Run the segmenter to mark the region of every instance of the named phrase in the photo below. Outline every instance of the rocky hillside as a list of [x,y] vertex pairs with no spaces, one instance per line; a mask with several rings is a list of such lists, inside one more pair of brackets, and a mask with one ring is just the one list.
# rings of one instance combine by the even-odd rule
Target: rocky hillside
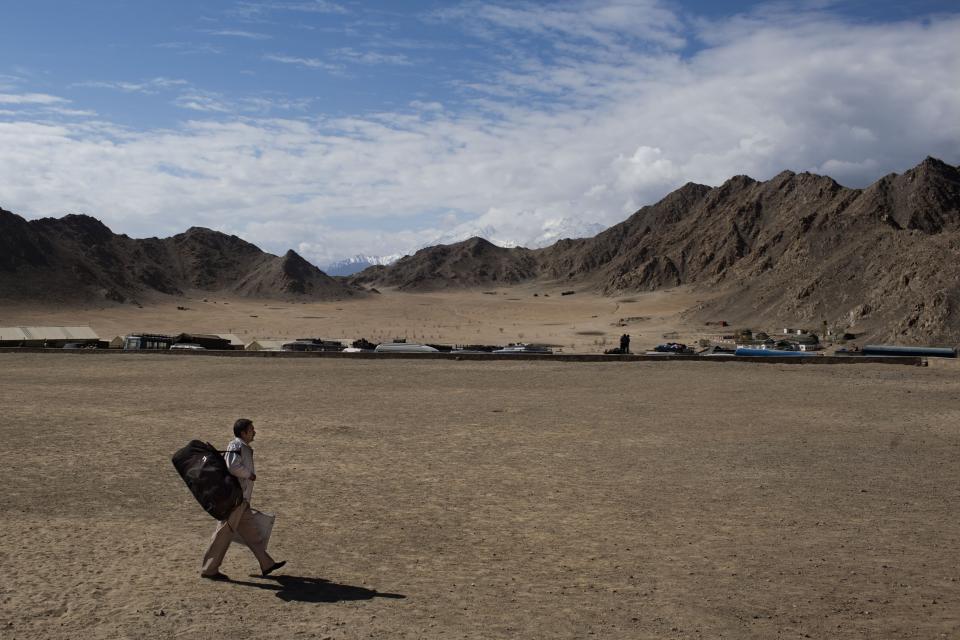
[[415,290],[460,285],[474,286],[537,279],[588,286],[609,295],[688,284],[702,286],[709,301],[690,312],[697,319],[721,318],[745,324],[772,323],[845,326],[884,340],[955,343],[960,341],[960,170],[930,157],[903,175],[890,174],[864,190],[845,188],[828,177],[786,171],[763,183],[738,175],[717,188],[690,183],[591,239],[563,240],[542,250],[484,248],[476,252],[478,241],[473,240],[473,261],[461,257],[472,252],[465,244],[428,248],[389,267],[362,272],[357,282]]
[[847,327],[872,339],[906,342],[957,344],[960,340],[960,169],[929,157],[906,173],[886,176],[865,189],[849,189],[824,176],[784,172],[763,183],[740,175],[715,188],[690,183],[592,238],[562,241],[541,250],[500,248],[480,238],[424,249],[387,267],[372,267],[347,280],[331,278],[292,251],[278,258],[238,238],[198,227],[171,238],[137,240],[114,234],[94,217],[73,215],[30,221],[0,209],[0,298],[125,301],[155,292],[178,294],[190,290],[221,291],[245,296],[326,299],[363,295],[366,287],[393,287],[409,291],[491,286],[535,280],[591,288],[610,295],[682,285],[698,286],[706,301],[688,312],[693,320],[722,319],[742,325],[790,325]]
[[459,243],[448,245],[439,245],[423,249],[410,256],[405,256],[388,267],[377,266],[366,269],[351,280],[355,284],[386,286],[406,290],[421,291],[455,287],[472,287],[493,284],[511,284],[534,278],[538,273],[538,266],[533,251],[526,249],[509,249],[499,247],[481,238],[475,237]]
[[198,227],[169,238],[134,239],[113,233],[97,219],[82,214],[28,221],[0,208],[0,298],[25,300],[40,299],[68,302],[80,302],[106,299],[121,302],[142,298],[156,292],[176,295],[193,290],[227,293],[266,298],[339,299],[364,294],[360,289],[328,276],[292,251],[281,257],[269,254],[237,237]]

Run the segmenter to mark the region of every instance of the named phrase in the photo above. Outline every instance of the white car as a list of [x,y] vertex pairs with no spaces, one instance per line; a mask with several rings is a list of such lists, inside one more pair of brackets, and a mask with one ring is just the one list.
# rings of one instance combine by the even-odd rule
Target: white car
[[384,343],[377,346],[374,351],[378,353],[435,353],[439,351],[436,348],[425,345],[413,343]]
[[493,351],[494,354],[552,354],[553,352],[551,348],[545,345],[517,343],[519,344],[512,344],[504,348]]

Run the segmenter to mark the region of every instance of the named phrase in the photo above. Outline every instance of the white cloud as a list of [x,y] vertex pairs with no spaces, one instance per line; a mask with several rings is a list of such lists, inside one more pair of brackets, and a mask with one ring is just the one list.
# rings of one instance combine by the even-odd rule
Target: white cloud
[[435,15],[440,19],[463,22],[478,35],[494,37],[500,32],[525,32],[533,36],[559,37],[558,44],[566,44],[571,39],[588,42],[606,49],[624,50],[632,41],[640,41],[671,49],[681,48],[685,44],[682,21],[666,3],[659,0],[609,0],[604,3],[591,0],[574,0],[547,5],[528,2],[509,3],[469,2],[437,11]]
[[186,86],[190,84],[185,80],[161,77],[151,79],[138,82],[120,81],[90,81],[75,83],[71,86],[77,87],[98,88],[116,90],[128,93],[155,94],[162,90],[166,90]]
[[37,93],[14,94],[6,93],[0,95],[0,104],[37,105],[45,105],[70,102],[60,97],[47,94]]
[[0,74],[0,92],[4,92],[13,91],[22,82],[22,78],[18,76],[6,74]]
[[[660,4],[612,2],[587,10],[585,32],[574,38],[568,3],[553,16],[545,5],[511,5],[524,30],[561,41],[588,40],[604,51],[586,56],[566,47],[562,56],[516,55],[463,95],[476,97],[467,110],[425,100],[400,110],[353,117],[253,118],[236,115],[265,112],[254,103],[190,89],[183,92],[180,106],[201,111],[210,119],[163,130],[133,131],[85,121],[54,125],[19,117],[0,125],[0,206],[28,215],[54,215],[83,210],[134,236],[174,234],[196,224],[232,232],[275,252],[295,247],[318,264],[352,254],[380,255],[412,249],[426,242],[482,233],[499,243],[529,245],[614,223],[689,180],[716,185],[741,172],[763,180],[784,169],[822,171],[851,186],[862,186],[889,171],[903,171],[929,155],[960,163],[960,102],[955,75],[960,65],[960,18],[893,24],[854,24],[821,13],[787,22],[757,14],[728,23],[705,23],[695,32],[681,32],[673,19],[646,20],[630,6],[662,10]],[[685,58],[671,49],[680,38],[710,41],[697,55]],[[511,30],[502,8],[475,21],[495,30]],[[266,59],[326,69],[326,61],[277,55]],[[653,49],[629,43],[656,29]]]
[[222,49],[211,44],[207,43],[194,43],[178,41],[164,42],[153,45],[158,48],[172,50],[182,55],[212,54],[217,55],[223,53]]
[[252,32],[243,30],[229,29],[223,29],[219,30],[207,30],[204,32],[212,35],[226,37],[236,37],[254,40],[262,40],[271,39],[272,35],[256,32]]
[[67,117],[93,117],[98,115],[96,111],[92,110],[78,109],[71,109],[59,107],[48,107],[44,109],[45,112]]
[[308,58],[278,54],[268,54],[263,56],[264,60],[307,67],[307,68],[320,69],[333,72],[337,72],[342,70],[342,66],[314,58]]
[[331,55],[335,58],[343,61],[357,64],[374,65],[410,65],[412,63],[408,57],[401,54],[388,54],[370,51],[357,51],[351,48],[341,48],[333,51]]
[[267,114],[274,111],[297,111],[301,112],[307,109],[311,101],[309,98],[295,99],[269,95],[261,96],[248,96],[232,99],[215,92],[202,91],[198,89],[189,89],[178,96],[173,100],[173,104],[178,107],[199,112],[226,114]]
[[241,2],[229,12],[235,15],[248,19],[256,19],[268,13],[281,11],[324,14],[344,14],[348,12],[342,5],[324,0],[305,0],[301,1],[251,1]]
[[444,107],[442,103],[435,101],[431,101],[427,102],[423,101],[413,101],[409,103],[410,107],[417,110],[424,111],[439,112],[444,110]]
[[640,145],[629,158],[621,155],[612,161],[611,165],[616,177],[616,185],[625,190],[648,187],[659,188],[666,184],[673,184],[682,179],[679,168],[670,160],[664,157],[663,152],[658,148]]
[[230,113],[236,110],[223,101],[219,96],[194,91],[181,94],[172,103],[181,108],[202,112],[225,113]]

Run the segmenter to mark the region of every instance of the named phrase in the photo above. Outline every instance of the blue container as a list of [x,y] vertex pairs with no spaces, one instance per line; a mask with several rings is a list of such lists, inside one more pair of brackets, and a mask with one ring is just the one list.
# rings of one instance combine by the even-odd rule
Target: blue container
[[814,357],[818,355],[816,352],[791,351],[772,349],[766,349],[743,347],[738,347],[733,355],[740,356],[784,357]]

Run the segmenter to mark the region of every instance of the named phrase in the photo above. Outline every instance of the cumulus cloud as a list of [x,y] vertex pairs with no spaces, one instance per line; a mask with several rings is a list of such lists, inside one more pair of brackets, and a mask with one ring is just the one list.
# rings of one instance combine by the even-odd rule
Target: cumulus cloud
[[[321,264],[347,255],[406,252],[431,241],[481,234],[501,244],[534,246],[567,235],[595,232],[689,181],[715,185],[738,173],[764,180],[784,169],[826,172],[849,186],[863,186],[886,172],[906,170],[930,154],[960,164],[960,103],[955,74],[960,65],[960,18],[890,24],[854,23],[820,11],[787,21],[763,12],[724,22],[685,22],[656,1],[603,3],[480,5],[468,28],[485,28],[484,38],[511,40],[519,29],[550,39],[555,53],[514,49],[478,78],[460,84],[466,107],[423,101],[395,110],[342,119],[304,113],[300,118],[253,117],[216,94],[184,91],[181,105],[208,117],[172,129],[133,131],[96,122],[49,123],[11,115],[0,117],[0,205],[27,215],[48,215],[83,210],[130,235],[164,235],[198,224],[237,234],[278,253],[292,247]],[[312,68],[326,68],[326,61],[275,54],[265,59]],[[449,10],[441,18],[453,24],[468,17]],[[680,54],[678,46],[699,42],[695,53]],[[579,48],[592,42],[589,55]]]

